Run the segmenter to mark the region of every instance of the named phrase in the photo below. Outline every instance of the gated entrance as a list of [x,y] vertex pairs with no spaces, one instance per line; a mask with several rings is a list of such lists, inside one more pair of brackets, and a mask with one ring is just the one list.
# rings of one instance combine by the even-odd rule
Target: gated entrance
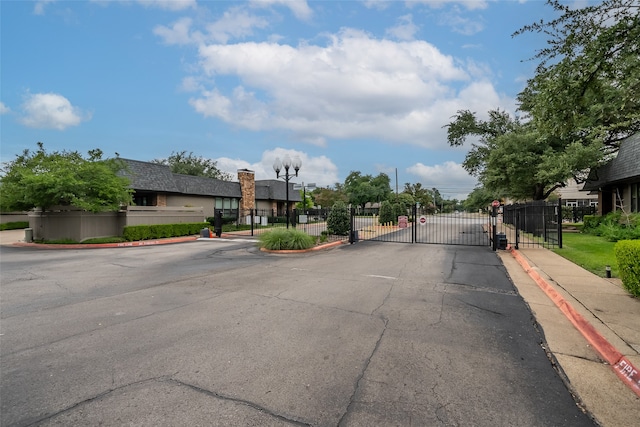
[[351,220],[352,240],[369,240],[402,243],[417,243],[451,245],[486,246],[491,245],[490,230],[490,215],[485,213],[466,213],[462,212],[440,213],[435,213],[414,206],[406,216],[399,216],[398,223],[380,223],[379,216],[375,215],[360,215],[354,210],[352,210]]

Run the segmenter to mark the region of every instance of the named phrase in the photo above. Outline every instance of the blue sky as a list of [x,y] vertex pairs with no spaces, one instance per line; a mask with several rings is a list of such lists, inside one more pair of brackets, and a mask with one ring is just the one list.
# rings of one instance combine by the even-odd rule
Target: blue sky
[[438,188],[445,197],[463,199],[476,183],[460,166],[468,147],[449,148],[444,127],[458,110],[469,109],[485,117],[488,110],[498,108],[515,113],[515,98],[535,71],[536,62],[528,61],[546,42],[540,35],[528,34],[514,38],[510,35],[525,24],[554,17],[552,9],[542,1],[443,0],[437,1],[313,1],[275,0],[243,1],[158,0],[136,1],[46,1],[1,1],[0,159],[4,162],[41,141],[48,150],[87,150],[99,147],[107,155],[147,161],[184,150],[218,161],[219,168],[234,174],[239,167],[253,169],[258,179],[274,178],[273,160],[286,154],[301,156],[302,167],[298,181],[324,186],[343,181],[353,169],[372,176],[384,171],[391,177],[394,188],[396,168],[401,192],[405,181]]

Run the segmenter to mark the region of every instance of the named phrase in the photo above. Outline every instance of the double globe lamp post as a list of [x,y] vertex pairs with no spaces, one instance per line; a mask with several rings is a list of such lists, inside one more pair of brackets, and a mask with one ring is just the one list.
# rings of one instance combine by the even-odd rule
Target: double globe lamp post
[[280,173],[284,168],[284,174],[283,178],[285,179],[286,187],[286,227],[289,228],[290,217],[289,208],[289,179],[294,176],[294,175],[290,174],[289,172],[292,167],[295,172],[295,176],[297,178],[302,163],[299,157],[295,156],[292,160],[289,155],[285,155],[281,162],[280,157],[276,157],[273,168],[276,173],[276,177],[280,179]]

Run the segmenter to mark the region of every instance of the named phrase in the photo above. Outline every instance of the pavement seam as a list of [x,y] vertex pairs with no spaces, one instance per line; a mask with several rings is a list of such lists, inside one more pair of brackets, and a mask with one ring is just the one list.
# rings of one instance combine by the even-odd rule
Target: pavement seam
[[611,366],[615,373],[636,395],[640,396],[640,370],[633,365],[630,360],[619,351],[595,329],[595,327],[590,323],[568,303],[564,297],[558,293],[548,281],[540,275],[519,252],[510,247],[509,250],[512,255],[527,273],[553,302],[574,326],[593,347],[604,360]]

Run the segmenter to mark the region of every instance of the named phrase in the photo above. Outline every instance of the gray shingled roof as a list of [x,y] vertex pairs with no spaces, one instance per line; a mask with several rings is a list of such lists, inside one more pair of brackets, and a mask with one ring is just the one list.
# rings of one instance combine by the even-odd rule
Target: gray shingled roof
[[[258,180],[255,182],[256,188],[256,200],[286,200],[286,182],[279,180]],[[303,201],[299,191],[292,188],[294,184],[290,182],[289,185],[289,200],[295,202]]]
[[[129,178],[131,188],[138,191],[148,191],[219,197],[241,198],[241,190],[239,182],[233,182],[194,176],[171,173],[170,166],[128,159],[121,159],[125,164],[127,169],[119,173]],[[261,180],[255,182],[256,188],[256,200],[286,200],[286,185],[284,181],[278,180]],[[302,200],[298,190],[293,189],[293,183],[289,183],[289,201],[298,202]]]
[[596,169],[592,169],[582,191],[596,190],[609,184],[613,184],[635,178],[640,178],[640,133],[627,137],[621,144],[616,157],[606,164]]
[[127,170],[121,171],[121,175],[126,176],[130,181],[130,187],[135,190],[144,191],[155,191],[176,193],[180,192],[176,184],[172,173],[169,166],[158,164],[127,159],[120,159],[125,163]]

